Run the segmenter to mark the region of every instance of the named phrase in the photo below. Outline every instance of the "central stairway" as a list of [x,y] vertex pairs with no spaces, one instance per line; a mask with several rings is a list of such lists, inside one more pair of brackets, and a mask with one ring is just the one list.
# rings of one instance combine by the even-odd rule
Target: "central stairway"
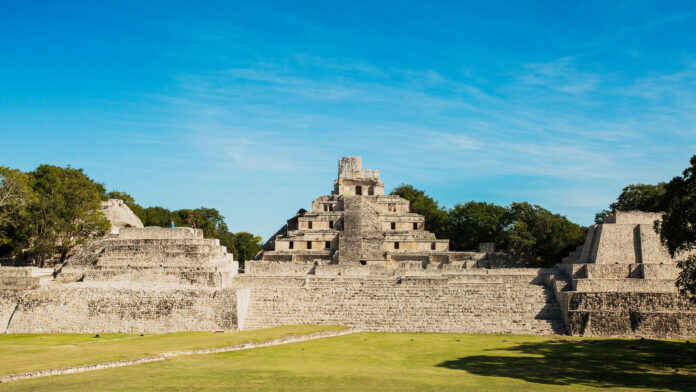
[[303,286],[295,279],[284,284],[282,279],[270,280],[268,284],[254,284],[251,290],[245,329],[263,328],[287,324],[339,324],[358,328],[366,331],[407,332],[504,333],[543,335],[566,333],[560,311],[552,290],[543,284],[543,277],[538,270],[511,269],[507,270],[475,270],[439,276],[367,277],[325,277],[306,275]]

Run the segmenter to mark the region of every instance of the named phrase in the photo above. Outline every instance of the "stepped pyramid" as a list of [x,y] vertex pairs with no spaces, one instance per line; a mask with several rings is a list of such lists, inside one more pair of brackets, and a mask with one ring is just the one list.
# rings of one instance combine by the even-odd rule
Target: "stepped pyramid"
[[269,240],[255,259],[265,263],[300,263],[306,266],[271,266],[253,262],[248,264],[252,272],[259,273],[263,270],[274,269],[296,270],[311,269],[311,265],[337,264],[347,268],[363,265],[386,269],[391,268],[407,268],[411,269],[474,266],[487,254],[480,252],[453,252],[449,250],[449,240],[435,238],[434,234],[426,230],[424,216],[409,211],[409,201],[396,195],[384,195],[384,186],[377,170],[362,168],[362,159],[358,157],[343,157],[338,163],[338,178],[334,181],[333,194],[319,197],[313,201],[311,211],[301,210]]
[[269,240],[253,261],[247,261],[245,273],[237,276],[234,284],[250,289],[244,329],[261,328],[287,324],[341,324],[370,331],[558,334],[565,331],[562,317],[552,289],[544,284],[552,270],[509,268],[496,269],[476,268],[490,264],[492,252],[454,252],[449,250],[449,240],[435,238],[434,234],[426,230],[424,217],[409,211],[409,201],[394,195],[386,195],[377,170],[363,169],[360,157],[344,157],[339,161],[338,174],[331,194],[313,200],[311,211],[302,210]]
[[[562,268],[567,279],[557,279],[555,283],[556,294],[566,317],[569,332],[574,335],[605,336],[641,336],[663,338],[680,338],[693,336],[696,329],[696,307],[678,293],[675,283],[679,270],[666,248],[662,246],[653,226],[654,222],[661,219],[661,214],[636,211],[626,212],[617,211],[605,218],[604,223],[590,227],[584,245],[563,260]],[[686,255],[677,255],[677,259]]]
[[202,230],[190,228],[168,228],[152,227],[140,228],[122,227],[117,234],[108,236],[90,244],[78,254],[73,257],[58,271],[57,278],[64,282],[74,281],[89,282],[93,281],[164,282],[179,284],[201,285],[213,287],[225,287],[232,276],[237,274],[238,264],[217,239],[204,239]]

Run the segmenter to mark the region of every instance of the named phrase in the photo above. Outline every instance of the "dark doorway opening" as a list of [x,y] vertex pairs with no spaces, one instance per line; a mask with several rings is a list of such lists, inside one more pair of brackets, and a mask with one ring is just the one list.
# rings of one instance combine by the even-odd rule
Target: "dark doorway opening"
[[360,186],[356,186],[356,190],[355,191],[356,195],[362,195],[362,187]]

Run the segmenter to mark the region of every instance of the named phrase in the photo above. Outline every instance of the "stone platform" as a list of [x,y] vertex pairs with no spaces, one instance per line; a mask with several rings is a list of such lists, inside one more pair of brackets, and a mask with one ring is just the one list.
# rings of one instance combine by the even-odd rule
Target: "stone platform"
[[560,310],[552,290],[543,284],[545,271],[533,270],[481,270],[458,274],[444,274],[425,276],[322,276],[312,275],[289,277],[275,276],[237,276],[236,284],[250,289],[249,306],[245,323],[245,329],[262,328],[286,324],[340,324],[369,331],[400,332],[514,333],[535,334],[560,334],[565,332]]
[[653,228],[653,222],[660,219],[661,214],[637,212],[617,212],[607,217],[604,223],[590,227],[585,244],[563,260],[559,273],[551,282],[561,308],[568,331],[571,335],[596,336],[614,336],[687,339],[696,337],[696,306],[679,294],[675,282],[679,270],[674,261],[660,244],[657,234]]
[[204,239],[202,231],[188,228],[167,229],[156,227],[141,228],[123,227],[118,233],[90,243],[56,270],[4,267],[0,269],[0,332],[17,333],[62,333],[139,332],[156,333],[195,330],[234,330],[239,328],[238,302],[245,306],[247,289],[227,288],[238,271],[238,264],[217,239]]

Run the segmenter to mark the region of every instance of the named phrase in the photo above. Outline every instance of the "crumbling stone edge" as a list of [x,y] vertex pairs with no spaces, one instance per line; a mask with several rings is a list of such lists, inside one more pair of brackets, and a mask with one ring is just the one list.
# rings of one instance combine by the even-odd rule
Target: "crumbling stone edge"
[[49,376],[63,375],[112,368],[129,366],[152,362],[162,361],[171,358],[180,356],[209,354],[243,350],[314,340],[322,338],[342,336],[359,332],[359,330],[352,328],[338,331],[325,331],[295,336],[288,336],[276,339],[258,342],[253,342],[207,349],[177,351],[167,352],[151,356],[117,361],[104,362],[79,366],[48,369],[18,373],[0,376],[0,383]]

